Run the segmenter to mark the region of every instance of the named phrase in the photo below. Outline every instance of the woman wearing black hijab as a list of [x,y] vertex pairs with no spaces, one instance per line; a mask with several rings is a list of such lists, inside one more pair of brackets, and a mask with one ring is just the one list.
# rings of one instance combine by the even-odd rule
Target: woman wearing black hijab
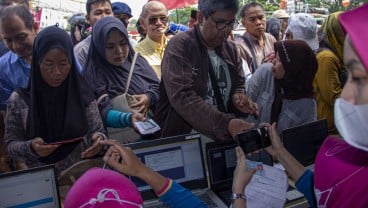
[[[93,90],[95,97],[99,102],[99,108],[105,124],[109,127],[119,128],[132,127],[134,121],[141,120],[145,118],[136,113],[121,112],[114,109],[111,103],[112,99],[124,93],[126,86],[128,76],[135,53],[128,40],[128,34],[126,29],[122,22],[114,17],[104,17],[96,22],[93,28],[92,35],[92,39],[89,51],[86,67],[82,73],[83,76]],[[151,67],[141,55],[137,55],[137,60],[134,66],[133,73],[128,91],[137,101],[132,108],[136,108],[138,113],[144,114],[155,105],[159,97],[159,80]]]
[[317,106],[314,94],[312,83],[318,67],[317,61],[313,51],[304,41],[298,40],[287,40],[274,43],[275,49],[275,57],[271,63],[262,64],[253,75],[249,82],[247,93],[252,99],[256,101],[259,107],[260,111],[258,118],[247,118],[247,121],[254,122],[258,124],[263,122],[270,123],[277,122],[279,131],[313,121],[317,120]]
[[73,44],[69,35],[64,31],[56,26],[51,26],[41,31],[36,38],[33,49],[31,75],[28,87],[24,89],[17,89],[11,96],[7,104],[7,114],[5,124],[5,137],[6,149],[13,160],[26,163],[27,167],[33,167],[48,164],[56,163],[56,170],[60,172],[81,159],[91,157],[97,154],[102,150],[102,146],[98,141],[106,138],[96,102],[80,80],[73,52]]

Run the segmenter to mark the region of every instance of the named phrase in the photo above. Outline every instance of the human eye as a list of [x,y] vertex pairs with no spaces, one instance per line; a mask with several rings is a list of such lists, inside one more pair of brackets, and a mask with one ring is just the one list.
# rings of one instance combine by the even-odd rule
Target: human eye
[[64,67],[69,65],[69,61],[64,61],[60,63],[60,66]]
[[9,38],[3,38],[3,41],[6,43],[10,43],[12,40]]
[[98,16],[102,14],[102,11],[100,10],[96,10],[94,13],[95,16]]
[[114,47],[114,45],[112,44],[107,44],[105,48],[108,49],[113,49]]
[[120,46],[124,46],[128,44],[126,40],[121,40],[123,41],[120,41],[119,45],[120,43]]
[[105,10],[105,14],[109,15],[113,13],[112,12],[110,9],[106,9],[108,10]]

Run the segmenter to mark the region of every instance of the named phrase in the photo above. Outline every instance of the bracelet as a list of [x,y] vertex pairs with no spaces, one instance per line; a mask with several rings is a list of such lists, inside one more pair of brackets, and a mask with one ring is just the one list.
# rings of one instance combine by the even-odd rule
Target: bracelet
[[171,187],[172,183],[172,180],[169,178],[167,178],[163,187],[157,192],[156,191],[156,195],[160,197],[162,195],[167,192],[167,190]]
[[243,194],[239,194],[233,193],[231,196],[232,201],[239,199],[243,199],[246,200],[246,196]]

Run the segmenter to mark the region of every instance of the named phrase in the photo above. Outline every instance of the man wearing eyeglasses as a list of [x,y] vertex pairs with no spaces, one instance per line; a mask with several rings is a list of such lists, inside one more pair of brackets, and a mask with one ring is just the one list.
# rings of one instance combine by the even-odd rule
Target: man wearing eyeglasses
[[167,39],[164,33],[167,31],[169,18],[168,16],[168,12],[164,4],[158,1],[150,1],[144,5],[140,17],[140,23],[142,27],[146,32],[146,38],[140,42],[134,47],[135,51],[140,53],[148,62],[151,66],[155,72],[158,78],[161,79],[161,64],[165,48],[167,44]]
[[274,50],[274,44],[277,40],[270,34],[265,32],[266,28],[266,18],[263,6],[256,2],[252,2],[243,6],[240,11],[241,21],[246,30],[242,37],[236,39],[237,42],[240,43],[241,49],[246,50],[241,53],[243,58],[248,61],[251,74],[253,73],[261,63],[267,62],[269,57],[273,54]]
[[162,129],[158,136],[163,137],[187,133],[197,131],[215,140],[225,140],[235,136],[240,131],[253,128],[253,125],[235,117],[238,116],[258,113],[258,106],[245,95],[244,78],[242,70],[242,63],[234,42],[228,40],[229,34],[237,25],[236,15],[238,8],[238,0],[199,0],[198,23],[194,27],[173,37],[168,43],[162,63],[162,77],[160,89],[160,97],[154,113],[155,119]]

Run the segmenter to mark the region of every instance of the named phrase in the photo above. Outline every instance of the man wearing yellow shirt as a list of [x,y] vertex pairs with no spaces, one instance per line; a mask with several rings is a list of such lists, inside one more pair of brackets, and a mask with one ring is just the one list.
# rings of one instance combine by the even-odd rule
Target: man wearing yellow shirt
[[142,55],[149,63],[155,72],[158,78],[161,79],[161,63],[167,42],[167,37],[166,39],[165,33],[167,30],[169,17],[168,16],[168,12],[164,4],[158,1],[150,1],[143,6],[142,11],[140,17],[140,23],[147,33],[146,38],[142,41],[138,43],[134,49]]

